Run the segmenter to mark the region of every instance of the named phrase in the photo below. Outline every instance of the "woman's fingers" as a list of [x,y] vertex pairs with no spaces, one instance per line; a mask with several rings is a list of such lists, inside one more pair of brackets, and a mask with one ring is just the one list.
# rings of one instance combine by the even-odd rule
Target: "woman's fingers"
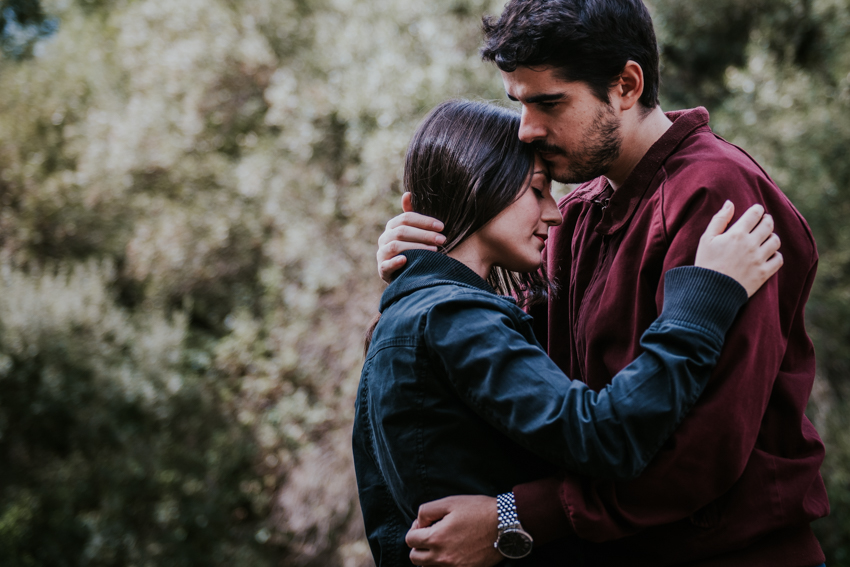
[[725,217],[727,211],[722,210],[715,215],[701,238],[696,254],[695,265],[715,270],[733,278],[740,283],[751,297],[782,265],[782,257],[778,252],[781,243],[779,238],[774,232],[774,219],[765,213],[762,205],[753,205],[739,219],[724,232],[717,233],[727,221]]
[[761,220],[756,227],[752,229],[751,234],[756,242],[760,245],[763,242],[773,233],[775,226],[773,218],[771,214],[765,214],[761,219]]
[[763,206],[759,204],[755,204],[748,209],[742,215],[729,229],[726,233],[737,232],[747,234],[751,233],[761,221],[765,211]]
[[772,257],[779,249],[781,245],[781,241],[779,237],[776,233],[772,233],[761,245],[759,249],[761,258],[766,261]]
[[784,258],[780,251],[775,253],[764,265],[766,271],[766,275],[765,280],[773,275],[783,266],[784,262]]
[[722,207],[712,218],[703,236],[709,238],[717,236],[723,233],[726,229],[734,214],[734,205],[731,201],[727,200]]

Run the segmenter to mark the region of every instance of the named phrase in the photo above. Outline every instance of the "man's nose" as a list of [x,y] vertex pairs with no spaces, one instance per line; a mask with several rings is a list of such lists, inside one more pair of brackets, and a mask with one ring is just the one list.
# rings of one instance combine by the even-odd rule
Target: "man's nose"
[[541,212],[541,220],[550,226],[557,226],[561,225],[563,221],[563,217],[554,198],[550,195],[543,205],[543,209]]
[[530,143],[536,140],[544,139],[546,135],[545,129],[539,121],[535,119],[534,113],[525,107],[523,107],[521,115],[521,122],[519,132],[519,139],[526,143]]

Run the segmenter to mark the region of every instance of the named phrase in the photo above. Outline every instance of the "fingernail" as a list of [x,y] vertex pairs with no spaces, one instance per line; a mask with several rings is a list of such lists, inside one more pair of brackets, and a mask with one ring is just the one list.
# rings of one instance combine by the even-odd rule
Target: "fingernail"
[[435,237],[435,240],[438,245],[442,245],[446,241],[446,237],[440,234]]
[[732,206],[732,202],[730,200],[726,200],[724,203],[723,208],[724,210],[729,208]]
[[442,231],[443,229],[444,228],[442,223],[438,221],[434,221],[432,226],[435,231]]

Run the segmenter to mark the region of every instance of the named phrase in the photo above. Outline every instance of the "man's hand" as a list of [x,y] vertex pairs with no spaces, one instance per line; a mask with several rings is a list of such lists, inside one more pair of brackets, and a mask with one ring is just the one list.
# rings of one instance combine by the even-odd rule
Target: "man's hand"
[[398,255],[403,251],[413,249],[424,249],[436,251],[438,246],[445,243],[445,237],[440,233],[444,227],[443,223],[433,218],[412,212],[411,193],[405,193],[402,197],[402,208],[404,212],[389,221],[384,232],[379,239],[378,243],[377,260],[379,276],[386,282],[390,284],[396,271],[404,265],[406,258]]
[[494,547],[497,536],[498,514],[496,498],[484,496],[452,496],[424,504],[420,506],[418,516],[406,537],[406,542],[412,549],[410,556],[412,564],[422,566],[483,567],[492,567],[504,558]]

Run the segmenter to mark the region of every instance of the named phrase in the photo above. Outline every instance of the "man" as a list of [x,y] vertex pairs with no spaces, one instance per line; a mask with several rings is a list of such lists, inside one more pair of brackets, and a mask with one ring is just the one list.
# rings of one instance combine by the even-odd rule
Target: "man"
[[[808,225],[767,175],[746,153],[711,133],[705,108],[665,114],[658,105],[658,50],[650,17],[641,0],[511,0],[498,20],[485,19],[484,59],[497,63],[509,97],[522,103],[521,140],[536,145],[557,181],[584,184],[559,203],[565,222],[551,232],[546,254],[549,277],[562,287],[544,312],[534,313],[540,341],[565,373],[598,389],[640,352],[639,337],[657,315],[663,302],[663,272],[693,262],[700,231],[726,198],[740,211],[760,202],[775,219],[787,266],[751,299],[728,336],[727,345],[705,394],[637,481],[619,482],[567,474],[514,487],[512,494],[519,522],[537,545],[566,537],[575,551],[556,564],[815,567],[825,559],[809,523],[829,512],[820,470],[825,448],[804,412],[814,377],[814,352],[804,327],[804,307],[816,271],[817,251]],[[499,522],[495,498],[461,495],[424,505],[407,539],[414,565],[493,565],[502,558],[492,548]],[[404,262],[395,255],[403,249],[440,245],[439,224],[409,212],[391,221],[379,244],[379,269],[385,280]]]

